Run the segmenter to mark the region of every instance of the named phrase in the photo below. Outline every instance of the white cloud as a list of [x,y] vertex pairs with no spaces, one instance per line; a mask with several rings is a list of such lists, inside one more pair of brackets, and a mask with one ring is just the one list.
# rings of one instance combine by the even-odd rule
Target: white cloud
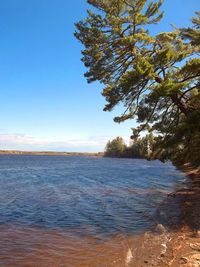
[[37,150],[59,151],[63,151],[86,152],[92,152],[103,151],[108,140],[115,138],[112,136],[93,136],[85,138],[71,138],[62,140],[58,140],[54,138],[50,139],[38,138],[31,136],[26,135],[22,134],[2,133],[0,135],[0,149],[24,150],[32,150],[36,151]]

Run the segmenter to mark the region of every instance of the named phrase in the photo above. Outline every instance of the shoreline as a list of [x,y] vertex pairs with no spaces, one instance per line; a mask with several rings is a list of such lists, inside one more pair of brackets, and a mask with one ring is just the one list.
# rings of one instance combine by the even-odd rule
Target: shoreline
[[191,164],[187,163],[188,164],[184,164],[184,165],[176,168],[180,169],[183,172],[189,177],[193,180],[198,179],[200,179],[200,166],[198,167],[193,167]]
[[184,164],[180,169],[182,171],[189,177],[189,184],[187,187],[177,191],[173,197],[177,198],[181,198],[182,219],[183,221],[180,229],[176,232],[172,233],[170,239],[169,244],[169,248],[166,254],[166,258],[172,258],[166,266],[165,264],[162,266],[181,267],[196,267],[200,266],[200,204],[200,168],[194,167],[188,164]]
[[39,155],[56,156],[80,156],[103,157],[104,153],[103,152],[89,153],[91,152],[65,152],[47,151],[30,151],[12,150],[0,150],[0,155]]
[[[161,207],[160,212],[162,213],[165,208],[168,222],[164,223],[163,222],[159,223],[159,220],[154,232],[148,233],[141,237],[142,243],[147,244],[146,247],[145,255],[143,255],[143,249],[138,261],[129,266],[139,266],[173,267],[200,267],[200,168],[195,168],[188,164],[186,164],[181,167],[177,167],[188,176],[188,184],[184,187],[175,192],[171,193],[167,196],[166,203],[164,203],[164,208]],[[178,209],[181,213],[176,217],[180,217],[180,221],[174,221],[173,215],[176,210],[176,205],[178,205]],[[136,254],[132,257],[138,258]]]

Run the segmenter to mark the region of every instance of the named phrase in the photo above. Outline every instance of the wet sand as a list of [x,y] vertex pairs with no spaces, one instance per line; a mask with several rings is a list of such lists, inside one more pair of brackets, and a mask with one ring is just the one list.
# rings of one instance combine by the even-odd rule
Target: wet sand
[[[158,233],[148,233],[132,236],[125,236],[121,235],[109,237],[103,242],[96,237],[85,237],[81,238],[70,237],[70,233],[63,233],[56,230],[49,230],[29,227],[25,227],[4,225],[0,227],[0,266],[14,267],[55,267],[59,266],[74,267],[100,267],[104,266],[113,267],[118,267],[133,266],[137,267],[144,266],[165,266],[164,263],[168,261],[170,255],[171,259],[171,237],[165,230],[158,226]],[[175,265],[165,265],[168,266],[177,266]],[[173,249],[175,242],[173,242]]]
[[100,239],[91,237],[85,237],[80,240],[80,238],[70,237],[70,233],[63,233],[58,231],[24,227],[4,225],[0,227],[0,266],[13,267],[55,267],[59,266],[72,267],[101,267],[105,266],[110,267],[139,267],[152,266],[163,267],[167,266],[176,267],[193,267],[200,266],[200,235],[195,235],[187,228],[182,228],[179,232],[169,233],[159,224],[155,233],[149,232],[140,235],[130,236],[117,236],[109,237],[103,243]]
[[108,238],[102,242],[101,238],[85,236],[82,239],[73,237],[68,233],[55,230],[50,230],[38,228],[15,226],[5,225],[0,227],[0,266],[14,267],[54,267],[58,266],[75,267],[99,267],[106,266],[111,267],[140,266],[155,266],[162,257],[162,254],[165,253],[165,245],[161,246],[159,242],[166,243],[168,238],[165,232],[161,233],[149,233],[133,236],[116,235]]

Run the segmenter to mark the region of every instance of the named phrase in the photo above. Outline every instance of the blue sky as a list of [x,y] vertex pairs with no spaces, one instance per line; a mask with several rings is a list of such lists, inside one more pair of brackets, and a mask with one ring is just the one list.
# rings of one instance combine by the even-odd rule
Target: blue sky
[[[72,151],[99,151],[103,150],[107,140],[119,135],[127,139],[131,134],[131,129],[135,124],[134,120],[119,124],[113,123],[113,117],[121,112],[121,106],[110,113],[102,111],[105,101],[101,94],[102,86],[97,83],[88,84],[83,76],[86,70],[81,61],[81,44],[75,39],[73,34],[75,30],[74,23],[85,17],[88,6],[85,0],[76,0],[72,1],[60,0],[0,0],[0,103],[0,149],[45,150]],[[163,7],[165,11],[165,18],[156,30],[162,31],[171,30],[170,24],[177,26],[187,26],[191,18],[200,6],[200,0],[165,0]]]

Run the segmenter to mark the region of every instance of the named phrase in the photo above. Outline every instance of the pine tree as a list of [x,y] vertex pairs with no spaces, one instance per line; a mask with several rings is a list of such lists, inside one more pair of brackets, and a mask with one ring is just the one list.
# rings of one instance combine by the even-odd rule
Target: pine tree
[[[162,32],[155,35],[150,34],[149,26],[160,22],[164,13],[160,11],[162,4],[162,0],[155,1],[139,0],[90,0],[88,1],[96,10],[96,12],[88,11],[88,15],[86,19],[76,24],[77,29],[75,36],[81,41],[84,46],[82,62],[83,61],[88,70],[85,75],[87,78],[88,82],[99,81],[105,85],[102,93],[107,102],[104,111],[110,111],[119,103],[123,103],[125,107],[124,113],[114,119],[117,122],[121,122],[127,119],[137,118],[139,125],[133,132],[133,138],[137,137],[143,130],[154,132],[158,135],[159,148],[156,154],[157,157],[170,158],[173,153],[167,151],[163,152],[166,148],[166,144],[171,144],[171,151],[174,147],[178,148],[182,147],[177,140],[182,131],[182,143],[187,136],[191,136],[193,130],[192,126],[194,122],[199,121],[200,76],[199,41],[200,32],[199,25],[200,19],[199,17],[200,13],[197,13],[197,18],[193,18],[193,27],[186,29],[176,29],[171,32]],[[190,133],[184,133],[184,127],[186,127]],[[199,138],[199,132],[196,137]]]

